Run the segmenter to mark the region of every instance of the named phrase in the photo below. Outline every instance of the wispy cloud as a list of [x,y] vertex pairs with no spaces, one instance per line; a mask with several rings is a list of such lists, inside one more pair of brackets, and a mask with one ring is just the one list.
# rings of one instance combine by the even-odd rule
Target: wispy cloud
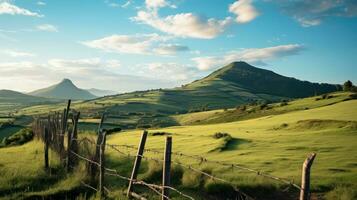
[[275,59],[297,54],[304,49],[302,45],[296,44],[287,44],[289,45],[284,45],[262,48],[257,48],[245,49],[237,51],[228,52],[221,56],[215,56],[197,57],[192,59],[197,65],[197,69],[204,71],[213,69],[217,68],[235,61],[245,61],[250,62],[254,64],[261,65],[265,65],[267,60]]
[[42,25],[38,25],[36,28],[37,30],[49,32],[58,32],[58,28],[56,26],[49,24],[40,24]]
[[321,24],[326,18],[331,17],[353,17],[357,16],[357,1],[353,0],[313,0],[315,1],[307,0],[297,0],[293,1],[277,0],[270,0],[270,1],[277,3],[285,13],[291,16],[303,26],[305,27],[314,26]]
[[114,35],[102,38],[96,40],[80,42],[86,46],[106,51],[107,52],[119,53],[140,54],[151,54],[168,55],[172,55],[178,52],[188,50],[188,47],[182,45],[176,44],[166,44],[166,42],[173,38],[168,36],[164,36],[157,34],[138,34],[134,35]]
[[186,81],[192,80],[196,77],[197,73],[197,70],[186,65],[183,65],[179,63],[172,62],[164,63],[160,62],[156,62],[154,63],[150,63],[146,65],[148,69],[144,69],[145,71],[146,76],[151,76],[160,77],[161,79],[173,81],[177,82],[182,83]]
[[[27,91],[33,90],[53,84],[65,77],[74,80],[79,87],[86,88],[100,88],[113,90],[121,92],[126,92],[130,91],[157,88],[168,86],[175,86],[174,82],[169,80],[157,79],[157,76],[145,76],[121,74],[112,67],[118,68],[119,60],[105,60],[98,58],[86,58],[84,59],[76,59],[72,60],[62,59],[52,59],[45,63],[36,63],[27,61],[19,62],[14,62],[0,63],[0,85],[4,88]],[[92,77],[89,80],[88,77]],[[113,84],[114,81],[117,84]]]
[[36,56],[35,54],[27,52],[12,50],[4,50],[1,52],[11,57],[32,57]]
[[153,51],[158,54],[163,55],[173,55],[179,52],[189,51],[189,48],[186,46],[178,44],[162,44],[153,50]]
[[20,15],[36,17],[42,17],[44,16],[40,14],[35,12],[30,11],[24,8],[21,8],[8,2],[3,2],[1,3],[0,4],[0,15],[3,14],[16,15]]
[[235,14],[236,16],[236,22],[241,23],[245,23],[249,22],[253,20],[260,15],[259,14],[259,13],[252,3],[252,0],[238,0],[229,6],[229,10],[230,12]]
[[38,1],[37,4],[37,5],[44,6],[46,5],[46,3],[42,1]]

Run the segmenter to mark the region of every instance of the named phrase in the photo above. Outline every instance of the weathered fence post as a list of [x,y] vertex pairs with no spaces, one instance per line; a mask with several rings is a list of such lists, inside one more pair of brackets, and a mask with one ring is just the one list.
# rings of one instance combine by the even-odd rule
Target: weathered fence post
[[101,198],[104,197],[104,182],[105,164],[105,157],[104,152],[105,154],[106,138],[106,133],[105,131],[101,133],[99,137],[101,136],[102,137],[102,141],[100,145],[99,163],[100,164],[99,171],[99,186],[98,190]]
[[49,138],[48,129],[45,125],[44,130],[44,159],[45,169],[47,170],[49,167],[49,158],[48,154],[49,148]]
[[77,157],[72,156],[72,152],[77,153],[78,153],[77,136],[78,122],[80,114],[80,112],[79,112],[75,115],[73,115],[72,120],[73,125],[72,132],[68,132],[68,136],[67,153],[67,172],[72,171],[72,168],[75,163],[76,165],[75,158]]
[[163,168],[163,178],[162,187],[163,185],[162,194],[162,200],[168,200],[169,191],[167,187],[168,186],[170,186],[170,179],[171,161],[172,142],[172,137],[168,136],[166,139],[166,143],[165,150]]
[[132,190],[133,182],[134,181],[136,180],[139,169],[141,162],[144,150],[147,137],[147,131],[144,131],[141,138],[137,153],[134,164],[131,176],[128,187],[127,193],[127,197],[130,197],[131,195]]
[[[102,115],[100,125],[99,123],[97,134],[98,132],[98,136],[95,149],[96,148],[95,152],[94,159],[95,162],[99,162],[100,150],[100,146],[102,143],[102,141],[103,137],[101,136],[103,123],[104,122],[105,114],[104,112]],[[97,166],[92,163],[90,163],[90,173],[92,180],[94,180],[98,166]]]
[[300,200],[309,200],[310,198],[310,170],[314,160],[316,156],[316,153],[311,153],[306,159],[303,164],[302,175],[301,187],[300,196]]
[[66,156],[64,148],[64,136],[67,130],[68,117],[70,109],[71,101],[69,98],[67,105],[67,107],[64,111],[64,114],[62,120],[62,129],[60,134],[57,138],[59,139],[58,143],[59,147],[60,161],[63,165],[64,166],[66,166],[66,162],[65,160]]
[[70,172],[71,170],[71,148],[72,138],[72,134],[73,132],[68,131],[67,140],[67,159],[66,159],[67,161],[66,166],[67,172]]

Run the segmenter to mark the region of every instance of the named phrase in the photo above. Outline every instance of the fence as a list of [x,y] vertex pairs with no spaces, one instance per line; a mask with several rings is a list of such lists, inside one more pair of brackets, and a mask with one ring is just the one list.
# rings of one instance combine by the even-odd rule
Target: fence
[[[184,193],[176,188],[170,183],[172,175],[172,166],[176,165],[209,178],[214,181],[225,183],[230,185],[234,188],[236,200],[250,200],[254,198],[242,191],[232,182],[199,169],[178,160],[172,160],[172,155],[196,160],[199,164],[204,163],[211,163],[223,166],[246,171],[262,177],[283,183],[293,187],[300,191],[300,200],[306,200],[310,199],[310,169],[317,154],[313,153],[308,156],[303,164],[301,186],[296,184],[290,180],[265,173],[258,170],[245,167],[238,164],[219,161],[210,160],[204,157],[196,155],[189,155],[172,151],[172,145],[173,141],[171,136],[167,136],[164,151],[157,149],[145,149],[145,146],[148,133],[144,130],[138,147],[127,145],[106,144],[106,138],[108,130],[103,129],[103,124],[105,117],[103,113],[98,129],[97,139],[96,142],[86,138],[78,139],[77,129],[80,113],[73,110],[70,113],[70,106],[71,102],[69,99],[66,110],[65,108],[62,113],[55,112],[45,117],[40,117],[34,120],[33,125],[33,129],[35,136],[43,141],[44,145],[44,167],[49,170],[49,162],[48,153],[50,148],[59,155],[60,162],[69,172],[76,168],[80,159],[86,163],[87,172],[91,179],[91,184],[82,182],[83,185],[93,190],[99,194],[101,198],[105,197],[107,193],[112,193],[104,185],[105,176],[113,176],[129,182],[126,194],[128,198],[132,197],[138,199],[144,200],[145,199],[142,195],[135,193],[133,189],[135,185],[141,185],[146,187],[151,190],[159,196],[161,200],[169,200],[171,191],[185,198],[193,200],[193,197]],[[105,151],[107,147],[120,154],[134,158],[134,163],[131,176],[127,177],[119,174],[117,170],[106,167],[105,162]],[[161,185],[150,183],[137,179],[138,174],[142,160],[151,161],[162,163],[163,172]],[[92,155],[87,156],[79,154],[79,148],[82,144],[91,145],[96,149]],[[144,156],[144,152],[149,152],[163,155],[162,159]],[[137,150],[135,155],[124,152],[124,149]],[[64,140],[67,132],[67,141],[66,150]],[[71,119],[71,128],[67,120]]]

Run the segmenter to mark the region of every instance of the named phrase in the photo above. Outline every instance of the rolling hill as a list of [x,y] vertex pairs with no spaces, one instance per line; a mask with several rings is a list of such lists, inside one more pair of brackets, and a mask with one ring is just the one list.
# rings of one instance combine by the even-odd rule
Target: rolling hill
[[238,105],[259,101],[279,101],[283,99],[299,98],[312,96],[337,91],[341,89],[339,85],[312,83],[282,76],[270,71],[254,67],[244,62],[234,62],[214,72],[210,75],[204,78],[178,88],[135,92],[110,96],[88,101],[80,106],[85,107],[100,108],[115,112],[119,110],[131,112],[139,110],[143,112],[174,113],[184,113],[188,111],[202,110],[234,107]]
[[[181,87],[170,89],[162,89],[134,92],[103,97],[80,102],[74,102],[73,108],[80,109],[83,116],[91,118],[100,118],[100,113],[107,112],[108,114],[117,118],[115,122],[121,124],[132,124],[135,128],[139,124],[156,124],[162,126],[176,125],[175,120],[167,119],[168,115],[217,109],[230,108],[245,104],[257,102],[276,102],[284,99],[288,99],[312,96],[318,94],[332,92],[342,89],[337,85],[312,83],[282,76],[270,71],[254,67],[244,62],[234,62],[214,72],[208,76]],[[59,110],[59,106],[45,106],[40,106],[25,108],[21,113],[27,115],[45,113],[51,110]]]
[[[357,178],[356,174],[357,152],[356,146],[357,120],[357,101],[354,93],[341,92],[333,93],[334,97],[316,100],[318,97],[301,99],[290,102],[285,106],[272,109],[283,109],[287,112],[226,123],[171,127],[160,129],[150,129],[145,149],[156,150],[145,152],[145,157],[159,159],[163,156],[155,151],[163,149],[166,135],[150,134],[155,132],[170,134],[173,140],[173,152],[181,153],[175,156],[175,160],[214,175],[231,181],[238,188],[258,199],[280,199],[284,200],[297,199],[298,195],[298,190],[247,171],[234,169],[229,166],[216,164],[202,163],[189,157],[177,156],[182,154],[203,156],[209,160],[230,163],[237,163],[241,166],[257,170],[279,177],[284,177],[299,185],[301,178],[301,166],[308,153],[317,152],[317,158],[313,164],[311,174],[312,199],[324,199],[328,200],[345,199],[357,199]],[[67,176],[46,173],[43,164],[43,145],[37,139],[24,145],[4,148],[0,148],[0,170],[4,175],[0,182],[0,199],[12,199],[59,198],[64,199],[66,194],[76,194],[80,191],[84,192],[89,191],[82,184],[86,179],[84,169],[79,169]],[[210,189],[209,185],[217,182],[204,178],[199,174],[173,164],[173,187],[179,187],[181,191],[199,200],[210,199],[203,195]],[[127,154],[135,155],[137,149],[121,148],[122,154],[109,147],[106,151],[106,167],[116,169],[124,176],[130,176],[133,162]],[[114,145],[137,146],[143,130],[130,130],[107,136],[107,143]],[[157,160],[151,162],[144,159],[142,168],[139,173],[139,180],[149,181],[156,180],[160,183],[161,173]],[[125,199],[126,180],[107,177],[104,184],[114,193],[109,193],[109,199]],[[62,169],[57,155],[53,153],[50,157],[51,166],[57,169]],[[217,198],[211,199],[227,199],[227,187],[222,187]],[[230,139],[212,137],[217,132],[230,134]],[[175,193],[170,193],[173,199],[183,199]],[[148,195],[148,199],[156,199],[155,193]],[[81,133],[80,137],[92,137]],[[140,192],[149,192],[143,188]],[[210,114],[204,111],[202,115]]]
[[31,95],[35,96],[52,98],[61,99],[72,99],[76,100],[93,99],[97,97],[86,90],[82,89],[81,89],[75,86],[71,80],[67,79],[63,79],[61,82],[52,86],[34,91],[29,93]]
[[10,112],[13,113],[17,110],[24,107],[36,105],[41,104],[51,104],[56,103],[61,101],[57,99],[55,99],[47,98],[34,96],[25,94],[18,92],[10,90],[0,90],[0,113],[6,113]]
[[118,94],[118,92],[110,90],[105,90],[93,88],[89,88],[91,89],[86,89],[87,91],[96,96],[99,97],[107,96],[112,95]]

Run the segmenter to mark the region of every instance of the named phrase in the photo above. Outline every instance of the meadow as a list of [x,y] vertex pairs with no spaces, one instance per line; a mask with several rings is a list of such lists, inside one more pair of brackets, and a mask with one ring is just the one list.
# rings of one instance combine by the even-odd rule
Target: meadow
[[[232,163],[258,170],[275,176],[287,178],[300,185],[302,163],[308,154],[312,152],[318,153],[312,168],[311,184],[314,199],[356,199],[357,184],[357,139],[357,109],[357,100],[350,99],[351,93],[333,93],[331,98],[320,99],[315,97],[290,101],[287,105],[269,104],[270,109],[260,111],[255,114],[246,112],[250,116],[245,118],[235,112],[236,108],[172,116],[178,123],[191,125],[175,126],[164,128],[150,129],[146,149],[163,150],[166,134],[173,137],[173,152],[202,156],[210,160]],[[48,175],[43,168],[43,144],[35,140],[24,145],[4,148],[0,148],[0,173],[4,178],[0,179],[0,199],[10,199],[42,197],[64,197],[75,194],[79,199],[84,198],[95,197],[91,191],[84,188],[80,181],[87,179],[83,175],[83,164],[71,174],[65,174],[62,167],[57,164],[58,159],[53,151],[50,155],[52,175]],[[214,164],[200,163],[193,159],[173,155],[173,159],[195,167],[231,181],[237,187],[259,199],[289,199],[297,197],[298,191],[292,187],[286,190],[287,185],[264,178],[253,173]],[[174,165],[174,182],[178,188],[197,199],[220,199],[220,195],[230,191],[228,187],[205,178]],[[130,175],[133,162],[132,158],[120,154],[114,150],[109,148],[105,151],[108,156],[106,163],[108,167],[116,169],[122,174],[126,176]],[[142,130],[132,130],[122,131],[108,136],[107,143],[121,145],[138,146]],[[153,162],[145,161],[140,170],[139,179],[160,182],[160,164]],[[105,183],[106,187],[111,191],[108,198],[113,199],[123,198],[127,183],[119,179],[108,177]],[[213,123],[212,118],[222,120],[233,115],[239,115],[238,120],[233,122]],[[159,197],[138,186],[137,191],[146,193],[148,199],[155,199]],[[154,158],[162,158],[162,154],[147,152],[143,155]],[[230,135],[230,139],[214,137],[216,133],[226,133]],[[135,155],[136,150],[128,148],[119,149],[127,154]],[[94,134],[83,132],[80,137],[95,138]],[[96,120],[82,119],[84,123],[96,123]],[[183,199],[179,195],[173,194],[172,199]],[[197,120],[206,122],[206,124],[197,124]],[[246,110],[257,108],[253,106]],[[157,132],[165,134],[153,134]]]

